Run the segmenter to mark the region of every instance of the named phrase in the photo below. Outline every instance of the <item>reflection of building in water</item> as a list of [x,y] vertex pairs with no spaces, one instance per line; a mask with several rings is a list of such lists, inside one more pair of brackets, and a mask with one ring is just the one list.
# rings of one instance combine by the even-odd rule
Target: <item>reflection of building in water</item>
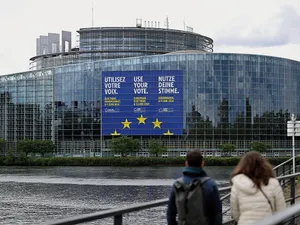
[[[32,71],[0,76],[0,138],[4,138],[12,144],[23,138],[38,139],[50,139],[56,142],[58,153],[75,154],[85,152],[99,152],[107,149],[111,136],[105,136],[101,143],[101,130],[110,124],[101,124],[101,111],[112,114],[123,112],[118,98],[104,99],[104,106],[102,110],[102,73],[114,71],[176,71],[182,71],[184,83],[173,83],[172,77],[160,78],[161,88],[166,88],[168,93],[176,93],[182,88],[183,119],[173,118],[173,123],[183,122],[184,126],[176,128],[184,131],[184,135],[153,136],[150,131],[147,135],[138,136],[143,148],[147,147],[148,139],[159,138],[171,149],[197,148],[208,149],[216,149],[220,144],[228,142],[236,144],[238,149],[247,149],[251,141],[263,141],[269,143],[275,149],[284,149],[291,148],[291,140],[286,135],[286,122],[292,112],[299,117],[300,111],[300,62],[277,57],[243,54],[212,53],[212,39],[193,32],[151,27],[105,27],[103,28],[83,28],[78,31],[80,46],[70,46],[69,32],[64,33],[63,42],[55,35],[40,38],[38,42],[37,56],[31,58]],[[136,119],[150,109],[148,103],[152,101],[151,95],[145,95],[145,99],[132,99],[132,113]],[[175,107],[165,107],[163,103],[179,104],[172,95],[162,94],[154,100],[163,105],[155,110],[158,114],[173,113]],[[137,78],[136,92],[149,92],[150,83],[144,83],[147,79]],[[120,80],[106,79],[107,83],[121,82],[126,83],[126,76]],[[111,85],[115,92],[120,92],[122,86]],[[133,85],[129,91],[135,90]],[[296,139],[296,146],[300,144]],[[172,130],[168,133],[176,133]]]

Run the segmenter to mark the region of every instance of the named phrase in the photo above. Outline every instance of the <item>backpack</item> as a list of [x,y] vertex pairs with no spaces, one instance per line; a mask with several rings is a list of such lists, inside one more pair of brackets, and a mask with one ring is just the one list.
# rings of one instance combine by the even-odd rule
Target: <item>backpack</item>
[[207,225],[208,223],[206,216],[204,214],[204,206],[203,185],[207,180],[212,179],[209,177],[205,177],[201,178],[194,179],[190,184],[185,184],[183,178],[180,178],[175,181],[174,186],[175,193],[176,199],[176,206],[178,214],[178,225]]

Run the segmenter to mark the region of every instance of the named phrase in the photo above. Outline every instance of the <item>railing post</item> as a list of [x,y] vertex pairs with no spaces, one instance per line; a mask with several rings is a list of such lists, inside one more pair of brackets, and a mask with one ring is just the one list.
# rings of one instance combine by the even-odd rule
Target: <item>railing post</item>
[[[290,196],[291,200],[290,205],[291,206],[295,204],[295,198],[296,194],[295,191],[296,193],[295,182],[295,177],[292,177],[290,180]],[[295,216],[293,216],[289,224],[295,224]]]
[[122,225],[122,214],[114,216],[114,225]]
[[[285,165],[283,165],[282,168],[281,174],[278,176],[285,176]],[[283,186],[285,182],[284,180],[281,180],[281,186]]]
[[290,196],[291,200],[290,205],[296,204],[295,203],[295,195],[296,197],[295,190],[296,192],[295,183],[295,177],[292,177],[290,180]]

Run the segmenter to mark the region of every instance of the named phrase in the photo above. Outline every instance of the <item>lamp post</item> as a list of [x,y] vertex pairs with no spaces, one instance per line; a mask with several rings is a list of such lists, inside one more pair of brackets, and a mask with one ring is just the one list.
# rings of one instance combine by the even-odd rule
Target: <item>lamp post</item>
[[296,171],[295,158],[295,136],[300,136],[300,121],[296,121],[295,115],[293,114],[291,115],[291,119],[287,124],[287,136],[292,136],[292,143],[293,165],[293,173],[297,172]]
[[295,174],[295,119],[296,121],[294,114],[292,114],[291,119],[291,120],[293,124],[294,130],[292,138],[292,146],[293,162],[293,174]]

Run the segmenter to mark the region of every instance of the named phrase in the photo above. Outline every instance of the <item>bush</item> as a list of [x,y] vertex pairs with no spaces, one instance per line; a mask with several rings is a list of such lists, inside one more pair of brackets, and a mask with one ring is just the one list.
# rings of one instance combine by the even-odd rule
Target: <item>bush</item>
[[13,150],[11,149],[9,149],[6,158],[5,156],[5,160],[2,162],[6,165],[14,165],[15,163],[15,158],[13,152]]
[[250,145],[250,149],[248,150],[252,151],[256,151],[262,153],[267,152],[271,147],[271,145],[263,142],[252,142]]
[[[44,157],[40,158],[32,157],[20,157],[20,159],[16,161],[14,159],[10,154],[5,158],[0,159],[0,165],[10,165],[33,166],[185,166],[185,157],[166,158],[148,157],[126,157],[122,158],[112,157],[108,158],[92,157],[77,157],[52,157],[48,158]],[[208,157],[204,159],[205,161],[205,166],[236,166],[241,158],[239,157]],[[288,157],[282,157],[280,158],[270,158],[269,160],[271,164],[275,166],[289,159]],[[300,158],[297,158],[295,163],[300,164]]]
[[22,165],[27,165],[28,161],[28,158],[25,152],[21,152],[19,153],[19,157],[17,163],[17,164]]
[[139,140],[135,139],[131,138],[133,137],[122,136],[121,137],[115,138],[109,141],[109,145],[112,152],[116,153],[120,153],[122,157],[124,157],[128,155],[130,153],[139,151],[141,148]]
[[153,140],[155,139],[151,140],[150,141],[148,146],[149,150],[149,153],[155,155],[157,157],[158,157],[160,153],[161,154],[167,152],[167,147],[163,146],[163,144],[157,140]]
[[18,153],[22,154],[24,153],[26,157],[29,153],[37,154],[36,153],[42,154],[41,155],[43,156],[48,153],[52,153],[55,149],[56,147],[54,143],[50,140],[34,140],[24,139],[17,142],[17,152],[20,152]]

